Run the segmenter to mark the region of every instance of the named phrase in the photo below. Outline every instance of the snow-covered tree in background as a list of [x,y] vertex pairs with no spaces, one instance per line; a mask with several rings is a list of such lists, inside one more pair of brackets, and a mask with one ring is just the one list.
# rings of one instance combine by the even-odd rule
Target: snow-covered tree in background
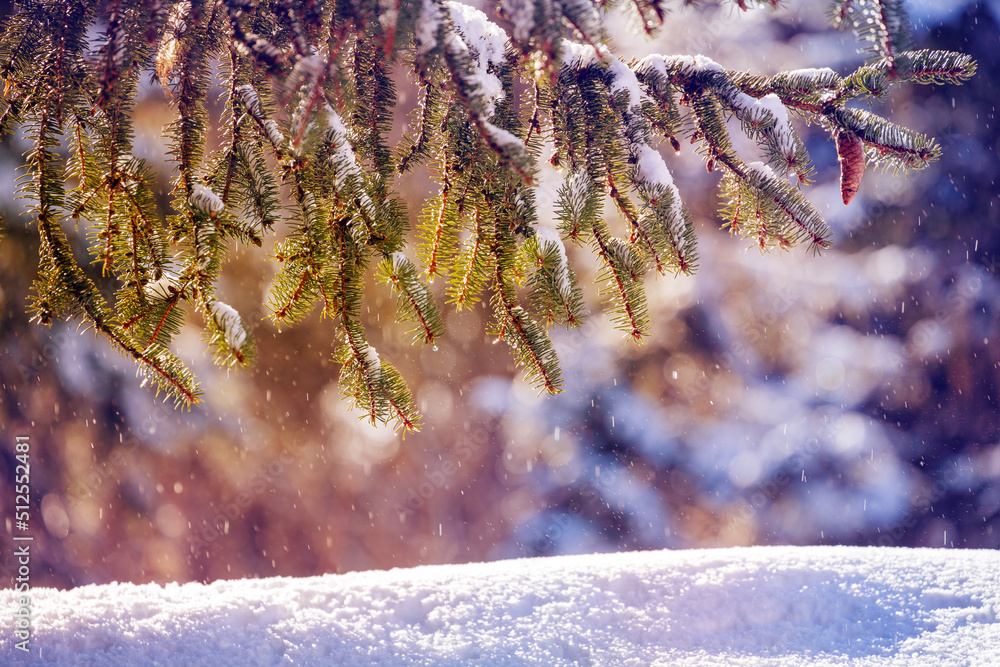
[[[401,375],[369,342],[365,327],[365,278],[374,271],[398,296],[401,316],[414,321],[416,338],[431,345],[445,330],[428,283],[441,276],[450,304],[467,309],[488,295],[494,316],[492,334],[507,342],[535,385],[554,394],[563,384],[547,326],[576,325],[584,318],[582,295],[562,241],[588,245],[603,267],[602,282],[619,327],[635,341],[650,334],[642,278],[650,268],[661,274],[693,271],[698,258],[693,227],[659,146],[692,143],[709,169],[723,171],[723,225],[764,249],[803,243],[815,249],[831,245],[827,226],[799,188],[810,181],[810,158],[790,121],[821,122],[838,148],[843,202],[855,196],[866,164],[900,171],[923,168],[941,152],[934,141],[848,103],[884,97],[894,84],[961,82],[975,72],[971,58],[955,52],[909,51],[907,17],[900,1],[834,0],[833,22],[851,26],[873,53],[869,63],[843,76],[829,69],[798,70],[766,76],[726,68],[705,57],[651,55],[627,62],[616,56],[601,19],[614,3],[503,0],[497,8],[499,25],[477,9],[455,2],[300,1],[113,2],[24,2],[7,24],[0,46],[5,82],[0,131],[22,129],[33,144],[22,183],[42,242],[32,308],[39,323],[77,316],[136,362],[149,381],[183,405],[198,401],[200,387],[170,347],[187,307],[200,311],[219,363],[241,365],[253,362],[255,346],[239,313],[215,297],[215,287],[234,244],[261,247],[282,220],[292,226],[273,251],[280,267],[270,290],[270,315],[278,324],[297,322],[318,305],[335,324],[343,390],[367,417],[408,429],[418,426],[417,410]],[[168,208],[159,206],[149,165],[134,155],[132,121],[140,76],[153,71],[177,110],[166,133],[176,172]],[[438,184],[421,212],[413,251],[396,179],[424,162]],[[542,152],[565,176],[557,201],[558,232],[538,223],[534,186]],[[389,139],[397,97],[391,73],[405,69],[419,85],[421,100],[410,130],[394,145]],[[625,3],[643,30],[678,29],[659,0]],[[761,149],[757,160],[738,157],[727,123],[732,118]],[[74,256],[75,222],[86,228],[94,271]],[[223,88],[224,110],[216,128],[208,112],[213,77]],[[617,236],[603,213],[607,205],[625,222]],[[214,151],[211,135],[223,137]]]

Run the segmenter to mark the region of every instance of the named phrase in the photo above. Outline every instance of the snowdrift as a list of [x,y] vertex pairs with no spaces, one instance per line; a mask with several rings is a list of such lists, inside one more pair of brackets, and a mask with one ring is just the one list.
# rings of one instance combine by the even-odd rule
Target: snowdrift
[[[33,633],[30,658],[15,649],[9,630],[0,640],[0,664],[42,663],[66,665],[152,664],[219,665],[847,665],[1000,665],[1000,552],[842,547],[756,547],[732,549],[646,552],[545,558],[321,576],[159,586],[120,584],[81,587],[68,591],[33,589]],[[4,609],[15,607],[13,591],[0,592]]]

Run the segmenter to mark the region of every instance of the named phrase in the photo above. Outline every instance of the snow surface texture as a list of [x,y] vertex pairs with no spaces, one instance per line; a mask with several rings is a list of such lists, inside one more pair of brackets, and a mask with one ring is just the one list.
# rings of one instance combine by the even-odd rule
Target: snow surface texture
[[[1000,665],[1000,552],[844,547],[754,547],[554,557],[301,578],[279,578],[165,586],[121,584],[82,587],[68,591],[33,590],[33,660],[60,665],[157,664],[215,665],[795,665]],[[7,631],[0,640],[0,664],[23,664]],[[2,590],[0,599],[7,610],[14,606],[15,593]]]

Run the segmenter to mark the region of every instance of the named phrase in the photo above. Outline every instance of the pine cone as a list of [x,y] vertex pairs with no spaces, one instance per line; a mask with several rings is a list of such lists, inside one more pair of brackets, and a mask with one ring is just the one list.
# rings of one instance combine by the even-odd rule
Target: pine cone
[[836,141],[841,170],[841,192],[843,201],[845,205],[849,204],[858,191],[865,167],[865,162],[862,142],[852,131],[843,130],[837,133]]

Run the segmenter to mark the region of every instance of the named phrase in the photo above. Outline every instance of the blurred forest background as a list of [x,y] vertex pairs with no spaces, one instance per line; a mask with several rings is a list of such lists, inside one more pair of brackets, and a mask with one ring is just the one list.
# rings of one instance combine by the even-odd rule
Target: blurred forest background
[[[370,286],[384,309],[373,308],[368,326],[375,346],[399,366],[426,416],[423,431],[403,439],[359,421],[340,400],[329,328],[316,317],[280,333],[261,319],[271,272],[265,252],[235,254],[220,283],[220,296],[251,322],[261,352],[256,368],[236,374],[214,367],[195,326],[180,336],[177,350],[204,383],[205,404],[179,413],[138,386],[134,369],[101,340],[67,322],[48,328],[29,323],[24,309],[37,257],[37,235],[13,194],[24,145],[15,137],[0,145],[0,436],[0,513],[12,533],[15,434],[30,435],[34,535],[32,585],[64,587],[113,581],[156,582],[312,574],[526,556],[622,550],[769,544],[836,544],[996,548],[1000,545],[1000,205],[996,102],[1000,88],[1000,2],[910,2],[917,46],[969,52],[980,62],[977,77],[961,87],[910,87],[894,93],[881,110],[895,121],[939,138],[943,160],[911,178],[868,172],[853,204],[840,203],[836,149],[820,127],[797,124],[818,169],[818,183],[805,192],[835,229],[836,247],[817,258],[799,250],[763,256],[718,228],[716,180],[691,149],[667,160],[700,230],[702,263],[695,277],[650,280],[653,337],[642,347],[627,344],[600,313],[599,298],[591,291],[591,318],[581,329],[556,335],[568,389],[556,398],[539,397],[516,376],[508,351],[485,336],[482,311],[449,316],[449,335],[434,349],[411,348],[387,288]],[[729,68],[775,71],[828,65],[843,75],[862,63],[852,35],[829,30],[822,1],[783,2],[783,10],[739,13],[729,3],[691,8],[674,1],[664,34],[652,43],[629,37],[615,24],[616,43],[624,55],[704,53]],[[172,113],[158,86],[149,82],[136,111],[136,151],[157,165],[166,207],[170,176],[159,134]],[[429,190],[425,175],[401,183],[412,216]],[[399,134],[415,101],[412,85],[400,79]],[[581,284],[594,284],[587,253],[576,253]],[[557,177],[542,183],[542,213],[550,208]],[[3,561],[4,580],[15,569]]]

